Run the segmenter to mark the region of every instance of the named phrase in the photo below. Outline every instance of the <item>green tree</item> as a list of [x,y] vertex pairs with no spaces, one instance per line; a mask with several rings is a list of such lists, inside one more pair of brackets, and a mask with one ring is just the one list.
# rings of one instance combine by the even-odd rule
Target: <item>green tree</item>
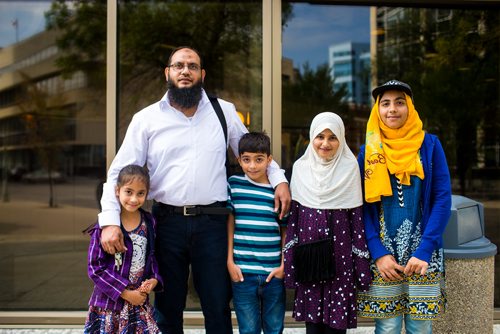
[[338,90],[334,90],[334,81],[331,76],[331,71],[327,64],[319,65],[315,70],[311,68],[309,64],[305,62],[301,72],[299,72],[295,80],[283,84],[283,127],[302,127],[310,123],[313,117],[320,112],[327,111],[331,111],[337,113],[343,118],[347,118],[348,114],[348,107],[342,100],[347,94],[347,89],[343,86]]
[[429,131],[438,134],[444,145],[452,175],[459,180],[460,194],[466,195],[466,182],[478,160],[477,151],[482,148],[477,145],[478,131],[484,133],[483,145],[498,143],[499,117],[498,97],[499,89],[499,62],[500,38],[498,13],[494,11],[449,10],[447,20],[435,21],[436,10],[407,8],[399,20],[393,22],[392,32],[384,42],[380,44],[376,61],[379,83],[394,78],[409,82],[415,92],[415,104],[424,122],[424,128]]
[[[255,92],[249,92],[255,87],[255,83],[261,84],[261,32],[262,13],[260,1],[243,2],[165,1],[120,1],[118,8],[119,34],[118,38],[119,50],[120,116],[119,120],[120,136],[122,136],[133,113],[160,97],[165,89],[164,71],[168,56],[175,47],[187,44],[196,48],[203,57],[204,67],[208,74],[204,85],[208,92],[219,94],[223,88],[226,98],[238,99],[247,104],[246,109],[257,110],[262,109],[259,101],[249,101],[248,96],[256,96]],[[105,79],[106,23],[106,1],[102,0],[89,2],[85,0],[70,1],[56,0],[46,15],[48,28],[61,30],[61,35],[57,42],[63,53],[57,62],[65,73],[71,73],[79,69],[84,70],[91,78],[91,84],[104,87]],[[283,4],[283,25],[291,17],[292,9],[291,5]],[[243,93],[245,98],[239,96]]]
[[[482,145],[498,141],[498,123],[499,62],[500,36],[498,14],[487,11],[457,11],[453,13],[453,18],[450,22],[450,30],[436,39],[435,44],[436,55],[426,62],[425,76],[421,77],[425,99],[426,115],[433,123],[438,124],[453,148],[451,159],[454,163],[459,181],[461,194],[466,194],[466,182],[470,177],[473,167],[477,165],[478,160],[477,151],[482,150],[477,141],[479,130],[487,135],[482,139]],[[439,109],[439,113],[434,112]]]
[[[319,65],[316,69],[312,69],[307,62],[302,66],[302,71],[296,73],[295,77],[283,83],[282,88],[282,123],[285,146],[290,150],[284,152],[282,166],[290,173],[293,162],[302,155],[309,141],[309,126],[314,116],[321,112],[328,111],[334,112],[343,118],[346,129],[351,127],[350,120],[350,115],[347,104],[342,101],[347,94],[347,90],[344,85],[339,90],[334,89],[334,81],[330,75],[331,71],[327,64]],[[352,133],[348,131],[348,136]]]
[[62,34],[56,40],[58,48],[63,51],[58,56],[56,64],[61,70],[64,75],[68,76],[77,71],[84,71],[90,80],[90,85],[105,88],[106,50],[106,25],[107,19],[106,4],[106,0],[88,1],[74,1],[54,0],[49,11],[45,13],[47,29],[53,29],[62,31]]

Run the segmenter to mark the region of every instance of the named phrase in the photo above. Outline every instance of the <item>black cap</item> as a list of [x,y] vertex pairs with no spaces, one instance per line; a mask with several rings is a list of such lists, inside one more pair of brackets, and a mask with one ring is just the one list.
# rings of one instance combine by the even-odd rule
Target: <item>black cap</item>
[[396,90],[405,92],[408,95],[413,99],[413,96],[411,88],[409,85],[403,82],[396,80],[390,80],[382,85],[377,87],[372,91],[372,95],[375,100],[376,100],[378,96],[389,90]]

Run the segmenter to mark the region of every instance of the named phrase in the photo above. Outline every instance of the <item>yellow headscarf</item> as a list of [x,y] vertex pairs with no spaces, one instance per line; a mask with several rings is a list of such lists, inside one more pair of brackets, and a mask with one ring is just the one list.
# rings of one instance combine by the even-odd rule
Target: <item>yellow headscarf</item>
[[364,180],[365,186],[365,200],[368,202],[376,202],[381,200],[381,196],[392,196],[392,191],[390,183],[389,174],[395,174],[402,184],[406,185],[410,185],[410,176],[415,175],[421,179],[425,178],[420,156],[419,151],[424,139],[424,132],[422,123],[410,97],[405,93],[406,102],[408,109],[408,117],[404,125],[398,129],[392,129],[386,126],[381,119],[378,108],[380,96],[377,99],[373,107],[367,124],[366,137],[366,145],[364,166],[365,170]]

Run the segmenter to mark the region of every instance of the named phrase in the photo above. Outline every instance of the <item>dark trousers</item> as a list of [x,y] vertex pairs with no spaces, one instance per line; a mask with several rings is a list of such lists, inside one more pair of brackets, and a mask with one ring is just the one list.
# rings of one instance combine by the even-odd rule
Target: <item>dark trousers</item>
[[185,308],[188,289],[189,269],[191,265],[194,286],[200,299],[201,306],[205,320],[206,334],[225,334],[232,333],[231,314],[229,303],[231,298],[231,286],[227,268],[227,215],[219,215],[182,216],[165,212],[160,205],[154,204],[152,210],[154,216],[157,221],[156,255],[159,265],[159,270],[164,282],[164,291],[155,294],[156,317],[160,330],[165,334],[183,334],[183,312]]
[[334,329],[325,324],[320,323],[320,324],[310,322],[306,322],[306,334],[345,334],[347,330],[335,329]]

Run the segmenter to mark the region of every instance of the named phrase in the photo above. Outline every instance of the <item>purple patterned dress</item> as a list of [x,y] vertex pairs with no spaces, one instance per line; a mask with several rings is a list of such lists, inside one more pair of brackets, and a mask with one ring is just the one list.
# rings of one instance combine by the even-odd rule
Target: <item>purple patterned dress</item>
[[[158,334],[160,331],[153,317],[154,311],[153,307],[149,303],[149,299],[142,305],[134,306],[126,301],[121,311],[116,311],[95,306],[90,306],[87,316],[84,329],[84,334]],[[147,241],[147,237],[148,229],[144,220],[132,231],[128,232],[133,244],[133,249],[132,262],[129,274],[129,278],[130,284],[128,288],[135,290],[141,285],[146,261]]]
[[[362,208],[325,210],[315,209],[303,206],[296,201],[292,201],[292,207],[289,219],[284,255],[285,275],[285,284],[287,288],[295,289],[295,298],[293,312],[294,320],[316,323],[323,323],[334,329],[356,328],[357,324],[356,301],[356,293],[357,289],[364,291],[368,289],[371,282],[371,277],[369,255],[366,243],[362,215]],[[323,281],[304,283],[297,283],[294,278],[293,255],[295,245],[306,242],[324,239],[333,236],[333,249],[335,261],[336,277]]]

